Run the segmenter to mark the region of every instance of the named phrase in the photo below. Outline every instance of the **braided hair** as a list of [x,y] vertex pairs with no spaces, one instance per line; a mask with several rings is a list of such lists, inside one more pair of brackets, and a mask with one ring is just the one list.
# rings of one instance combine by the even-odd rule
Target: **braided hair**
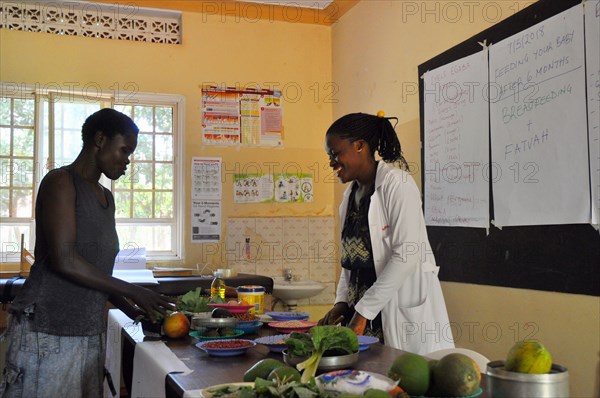
[[391,120],[399,121],[396,117],[385,117],[362,113],[352,113],[344,116],[335,121],[328,129],[326,135],[334,135],[352,142],[362,139],[368,143],[372,157],[376,151],[385,163],[398,163],[401,168],[408,171],[409,167],[402,153],[400,142],[390,121]]

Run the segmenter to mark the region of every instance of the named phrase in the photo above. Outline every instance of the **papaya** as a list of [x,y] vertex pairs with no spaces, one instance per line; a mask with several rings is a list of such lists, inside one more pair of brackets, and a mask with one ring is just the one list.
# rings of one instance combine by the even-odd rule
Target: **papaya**
[[526,340],[515,343],[509,352],[505,364],[505,370],[515,372],[535,374],[544,374],[550,372],[552,364],[552,357],[546,348],[537,340]]
[[256,378],[260,377],[261,378],[267,380],[269,375],[275,368],[287,366],[282,362],[272,358],[266,358],[257,362],[244,373],[243,380],[245,382],[254,382]]
[[388,376],[398,384],[407,394],[416,396],[423,395],[429,389],[430,379],[430,371],[427,359],[420,355],[412,353],[404,353],[396,358],[392,364],[388,372]]
[[290,366],[284,366],[282,367],[277,367],[272,370],[268,375],[267,380],[271,380],[277,382],[281,382],[286,383],[292,381],[301,382],[301,374],[297,369]]
[[478,389],[480,384],[481,378],[480,370],[477,364],[469,357],[460,353],[453,353],[442,357],[439,361],[433,368],[433,375],[434,385],[432,389],[443,396],[454,397],[460,397],[473,395]]

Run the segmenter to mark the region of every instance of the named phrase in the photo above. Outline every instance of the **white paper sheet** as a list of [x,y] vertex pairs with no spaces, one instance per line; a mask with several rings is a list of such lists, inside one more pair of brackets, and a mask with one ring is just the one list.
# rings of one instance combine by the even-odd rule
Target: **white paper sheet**
[[134,354],[131,398],[158,398],[165,397],[165,379],[168,373],[188,373],[193,372],[161,341],[145,341],[136,343]]
[[427,225],[478,227],[488,228],[489,224],[489,182],[487,176],[489,157],[489,116],[487,98],[484,94],[488,81],[487,49],[436,69],[423,74],[425,111],[424,132],[424,166],[425,218]]
[[146,249],[143,247],[126,247],[121,249],[115,259],[114,269],[122,270],[146,269]]
[[584,2],[585,16],[586,56],[587,84],[588,114],[588,128],[590,149],[590,165],[592,200],[592,224],[596,225],[600,224],[600,41],[600,0],[588,1]]
[[[121,311],[117,309],[111,309],[108,313],[106,340],[106,353],[105,366],[111,376],[114,387],[118,398],[120,389],[122,352],[121,330],[125,328],[134,339],[138,338],[143,342],[143,332],[140,325],[136,325],[130,318]],[[111,391],[106,380],[104,382],[104,398],[113,398]]]
[[578,5],[527,29],[490,47],[490,102],[492,161],[494,168],[492,176],[495,226],[590,223],[590,199],[585,93],[583,6]]

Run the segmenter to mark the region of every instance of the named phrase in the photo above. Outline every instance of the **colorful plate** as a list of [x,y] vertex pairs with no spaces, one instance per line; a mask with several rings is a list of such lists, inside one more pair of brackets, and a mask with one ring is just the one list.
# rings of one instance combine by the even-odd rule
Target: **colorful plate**
[[281,334],[279,335],[274,335],[261,337],[254,340],[256,342],[263,345],[267,346],[271,352],[275,352],[280,353],[287,348],[287,344],[283,341],[291,336],[288,334]]
[[[252,340],[236,339],[229,339],[225,340],[216,340],[200,342],[194,345],[203,350],[212,356],[217,356],[222,357],[242,355],[246,352],[246,350],[258,344]],[[245,344],[243,346],[233,347],[229,347],[217,348],[209,346],[218,342],[222,342],[229,345],[239,343]]]
[[307,332],[311,328],[317,325],[317,322],[312,321],[300,320],[288,320],[286,321],[271,322],[267,325],[274,328],[283,333],[300,332],[300,333]]
[[375,337],[371,336],[357,336],[359,343],[359,351],[363,351],[369,349],[370,345],[379,342],[379,339]]
[[245,333],[242,329],[238,328],[234,329],[234,334],[225,336],[217,336],[213,337],[209,336],[204,336],[198,331],[190,331],[189,334],[190,336],[195,338],[201,341],[224,340],[225,339],[233,339],[242,335]]
[[238,323],[237,328],[241,330],[245,333],[253,333],[260,329],[261,326],[262,328],[263,323],[259,321],[253,321],[249,322],[244,322]]
[[227,310],[232,313],[243,313],[247,312],[252,308],[254,308],[254,305],[246,305],[220,304],[216,304],[210,303],[209,306],[217,308],[222,308]]
[[268,312],[265,314],[269,316],[275,321],[298,320],[306,320],[310,317],[308,313],[301,312],[289,311],[287,312]]

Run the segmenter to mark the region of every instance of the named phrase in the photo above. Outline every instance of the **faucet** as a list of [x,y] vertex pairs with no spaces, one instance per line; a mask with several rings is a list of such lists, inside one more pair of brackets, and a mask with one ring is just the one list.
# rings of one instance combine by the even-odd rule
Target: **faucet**
[[289,282],[291,282],[293,278],[292,270],[290,269],[284,269],[284,279]]

